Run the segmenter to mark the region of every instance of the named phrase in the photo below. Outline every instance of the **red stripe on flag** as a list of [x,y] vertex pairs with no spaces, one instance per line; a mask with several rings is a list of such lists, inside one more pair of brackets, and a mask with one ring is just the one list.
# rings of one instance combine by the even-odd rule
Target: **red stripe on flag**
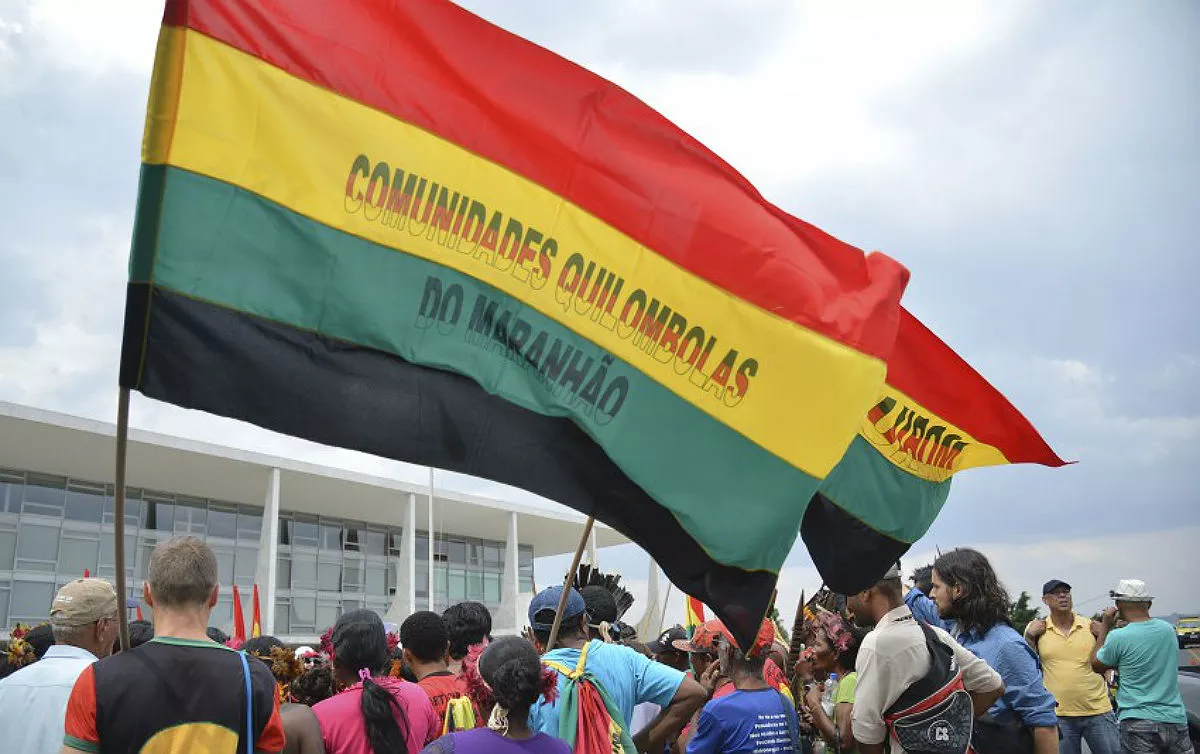
[[671,261],[754,305],[874,356],[885,358],[892,348],[898,313],[895,303],[907,280],[907,269],[880,253],[865,258],[861,251],[800,221],[766,201],[741,174],[689,135],[625,90],[444,0],[369,0],[331,4],[324,0],[169,0],[164,19],[170,25],[186,26],[257,57],[293,75],[414,124],[508,168],[563,197]]
[[990,383],[913,315],[903,308],[894,351],[888,359],[888,384],[904,393],[929,411],[969,433],[977,440],[998,448],[1011,463],[1036,463],[1054,467],[1065,465],[1028,420]]

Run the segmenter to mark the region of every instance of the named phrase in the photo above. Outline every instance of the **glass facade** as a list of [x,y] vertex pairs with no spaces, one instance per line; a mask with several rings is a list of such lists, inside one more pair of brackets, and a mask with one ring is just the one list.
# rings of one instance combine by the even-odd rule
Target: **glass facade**
[[[45,621],[53,594],[59,586],[87,572],[115,582],[113,555],[113,486],[35,473],[0,469],[0,629]],[[316,635],[335,622],[343,611],[365,607],[383,615],[395,593],[403,530],[395,527],[280,511],[274,634],[283,635]],[[232,584],[238,584],[248,629],[263,519],[262,507],[129,488],[126,505],[126,574],[129,597],[140,601],[140,589],[152,551],[158,542],[177,534],[190,534],[205,540],[217,554],[221,592],[210,623],[228,631],[233,623]],[[437,533],[432,550],[435,611],[462,600],[477,600],[496,610],[501,598],[505,543]],[[428,604],[430,549],[428,532],[417,531],[416,594],[419,610]],[[519,547],[519,572],[522,592],[533,589],[533,548]]]

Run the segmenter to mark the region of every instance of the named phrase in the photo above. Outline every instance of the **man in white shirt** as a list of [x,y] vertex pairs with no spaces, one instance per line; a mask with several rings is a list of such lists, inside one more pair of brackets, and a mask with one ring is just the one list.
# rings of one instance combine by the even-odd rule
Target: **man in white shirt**
[[[927,675],[933,662],[924,632],[903,600],[903,591],[898,565],[891,568],[880,582],[868,590],[848,597],[848,606],[858,625],[875,627],[863,640],[856,663],[858,677],[852,716],[852,731],[860,754],[883,754],[889,731],[884,716],[904,692]],[[1003,692],[1004,686],[1000,676],[985,662],[957,643],[942,628],[930,627],[936,637],[953,651],[953,661],[961,671],[964,688],[971,695],[975,716],[982,715]],[[890,751],[894,754],[902,754],[904,750],[893,736]]]
[[50,609],[51,624],[56,642],[41,659],[0,681],[0,731],[4,731],[1,749],[26,754],[57,754],[62,746],[66,708],[73,686],[83,670],[100,658],[110,654],[118,632],[118,600],[114,588],[101,578],[77,579],[63,586],[55,596]]

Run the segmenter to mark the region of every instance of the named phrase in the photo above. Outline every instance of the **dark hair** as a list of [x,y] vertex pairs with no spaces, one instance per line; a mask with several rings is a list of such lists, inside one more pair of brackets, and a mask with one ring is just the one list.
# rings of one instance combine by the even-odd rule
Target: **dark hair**
[[409,616],[400,626],[400,644],[421,662],[435,662],[443,658],[447,651],[449,640],[446,625],[442,617],[432,611],[419,611]]
[[879,581],[874,588],[890,601],[902,601],[904,594],[902,581],[898,578],[889,578]]
[[24,639],[32,648],[39,661],[55,643],[52,627],[48,624],[41,624],[31,629],[26,635]]
[[220,644],[224,644],[229,641],[230,636],[218,628],[217,627],[209,626],[206,630],[206,634],[209,639]]
[[836,661],[841,668],[851,671],[855,670],[857,657],[863,640],[869,631],[859,627],[839,616],[842,631],[850,638],[846,648],[841,650],[837,648],[825,629],[821,627],[820,632],[824,637],[824,641],[829,644],[836,657]]
[[999,623],[1009,624],[1010,598],[986,557],[974,549],[960,548],[948,552],[938,557],[932,567],[948,586],[961,586],[964,594],[952,603],[952,615],[957,621],[959,630],[984,632]]
[[479,659],[478,670],[481,678],[491,689],[492,696],[496,704],[521,719],[526,717],[531,706],[538,700],[543,690],[543,668],[536,650],[529,642],[520,637],[509,636],[497,639],[485,649]]
[[450,656],[457,661],[467,656],[470,646],[481,642],[490,636],[492,628],[492,617],[486,606],[478,602],[468,601],[452,605],[444,611],[442,616],[448,633]]
[[240,648],[240,649],[248,654],[254,655],[270,663],[271,649],[284,646],[283,642],[274,636],[264,635],[246,640]]
[[752,657],[747,656],[735,643],[729,642],[731,649],[731,656],[732,662],[735,667],[734,672],[738,669],[747,674],[752,675],[757,677],[761,677],[765,666],[766,654],[761,652]]
[[129,623],[130,648],[134,648],[146,643],[153,639],[155,635],[153,625],[150,621],[142,620],[136,620]]
[[[344,613],[335,624],[332,635],[336,664],[352,672],[366,670],[373,675],[381,671],[388,660],[388,650],[385,630],[381,618],[371,610],[359,609]],[[403,709],[390,692],[369,677],[362,681],[361,707],[366,735],[374,754],[384,754],[406,750],[408,722]]]
[[932,589],[932,571],[933,567],[931,563],[930,565],[920,567],[914,570],[912,577],[914,587],[928,597]]
[[332,668],[326,664],[306,670],[295,678],[289,686],[289,691],[297,703],[306,705],[310,707],[333,696],[334,690]]
[[615,598],[607,589],[598,585],[590,585],[582,589],[580,593],[583,598],[591,623],[596,624],[603,622],[612,623],[616,622],[618,609]]

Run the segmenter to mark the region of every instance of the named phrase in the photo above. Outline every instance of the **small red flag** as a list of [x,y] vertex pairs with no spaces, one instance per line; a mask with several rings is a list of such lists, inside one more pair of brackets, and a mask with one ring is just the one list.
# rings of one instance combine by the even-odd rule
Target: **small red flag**
[[238,642],[239,646],[246,640],[246,634],[241,602],[239,592],[236,585],[233,585],[233,592],[234,634],[234,639]]
[[252,623],[251,628],[251,637],[256,638],[261,636],[261,615],[260,610],[259,591],[256,582],[253,587]]
[[136,605],[136,619],[140,621],[143,620],[143,614],[140,605]]

